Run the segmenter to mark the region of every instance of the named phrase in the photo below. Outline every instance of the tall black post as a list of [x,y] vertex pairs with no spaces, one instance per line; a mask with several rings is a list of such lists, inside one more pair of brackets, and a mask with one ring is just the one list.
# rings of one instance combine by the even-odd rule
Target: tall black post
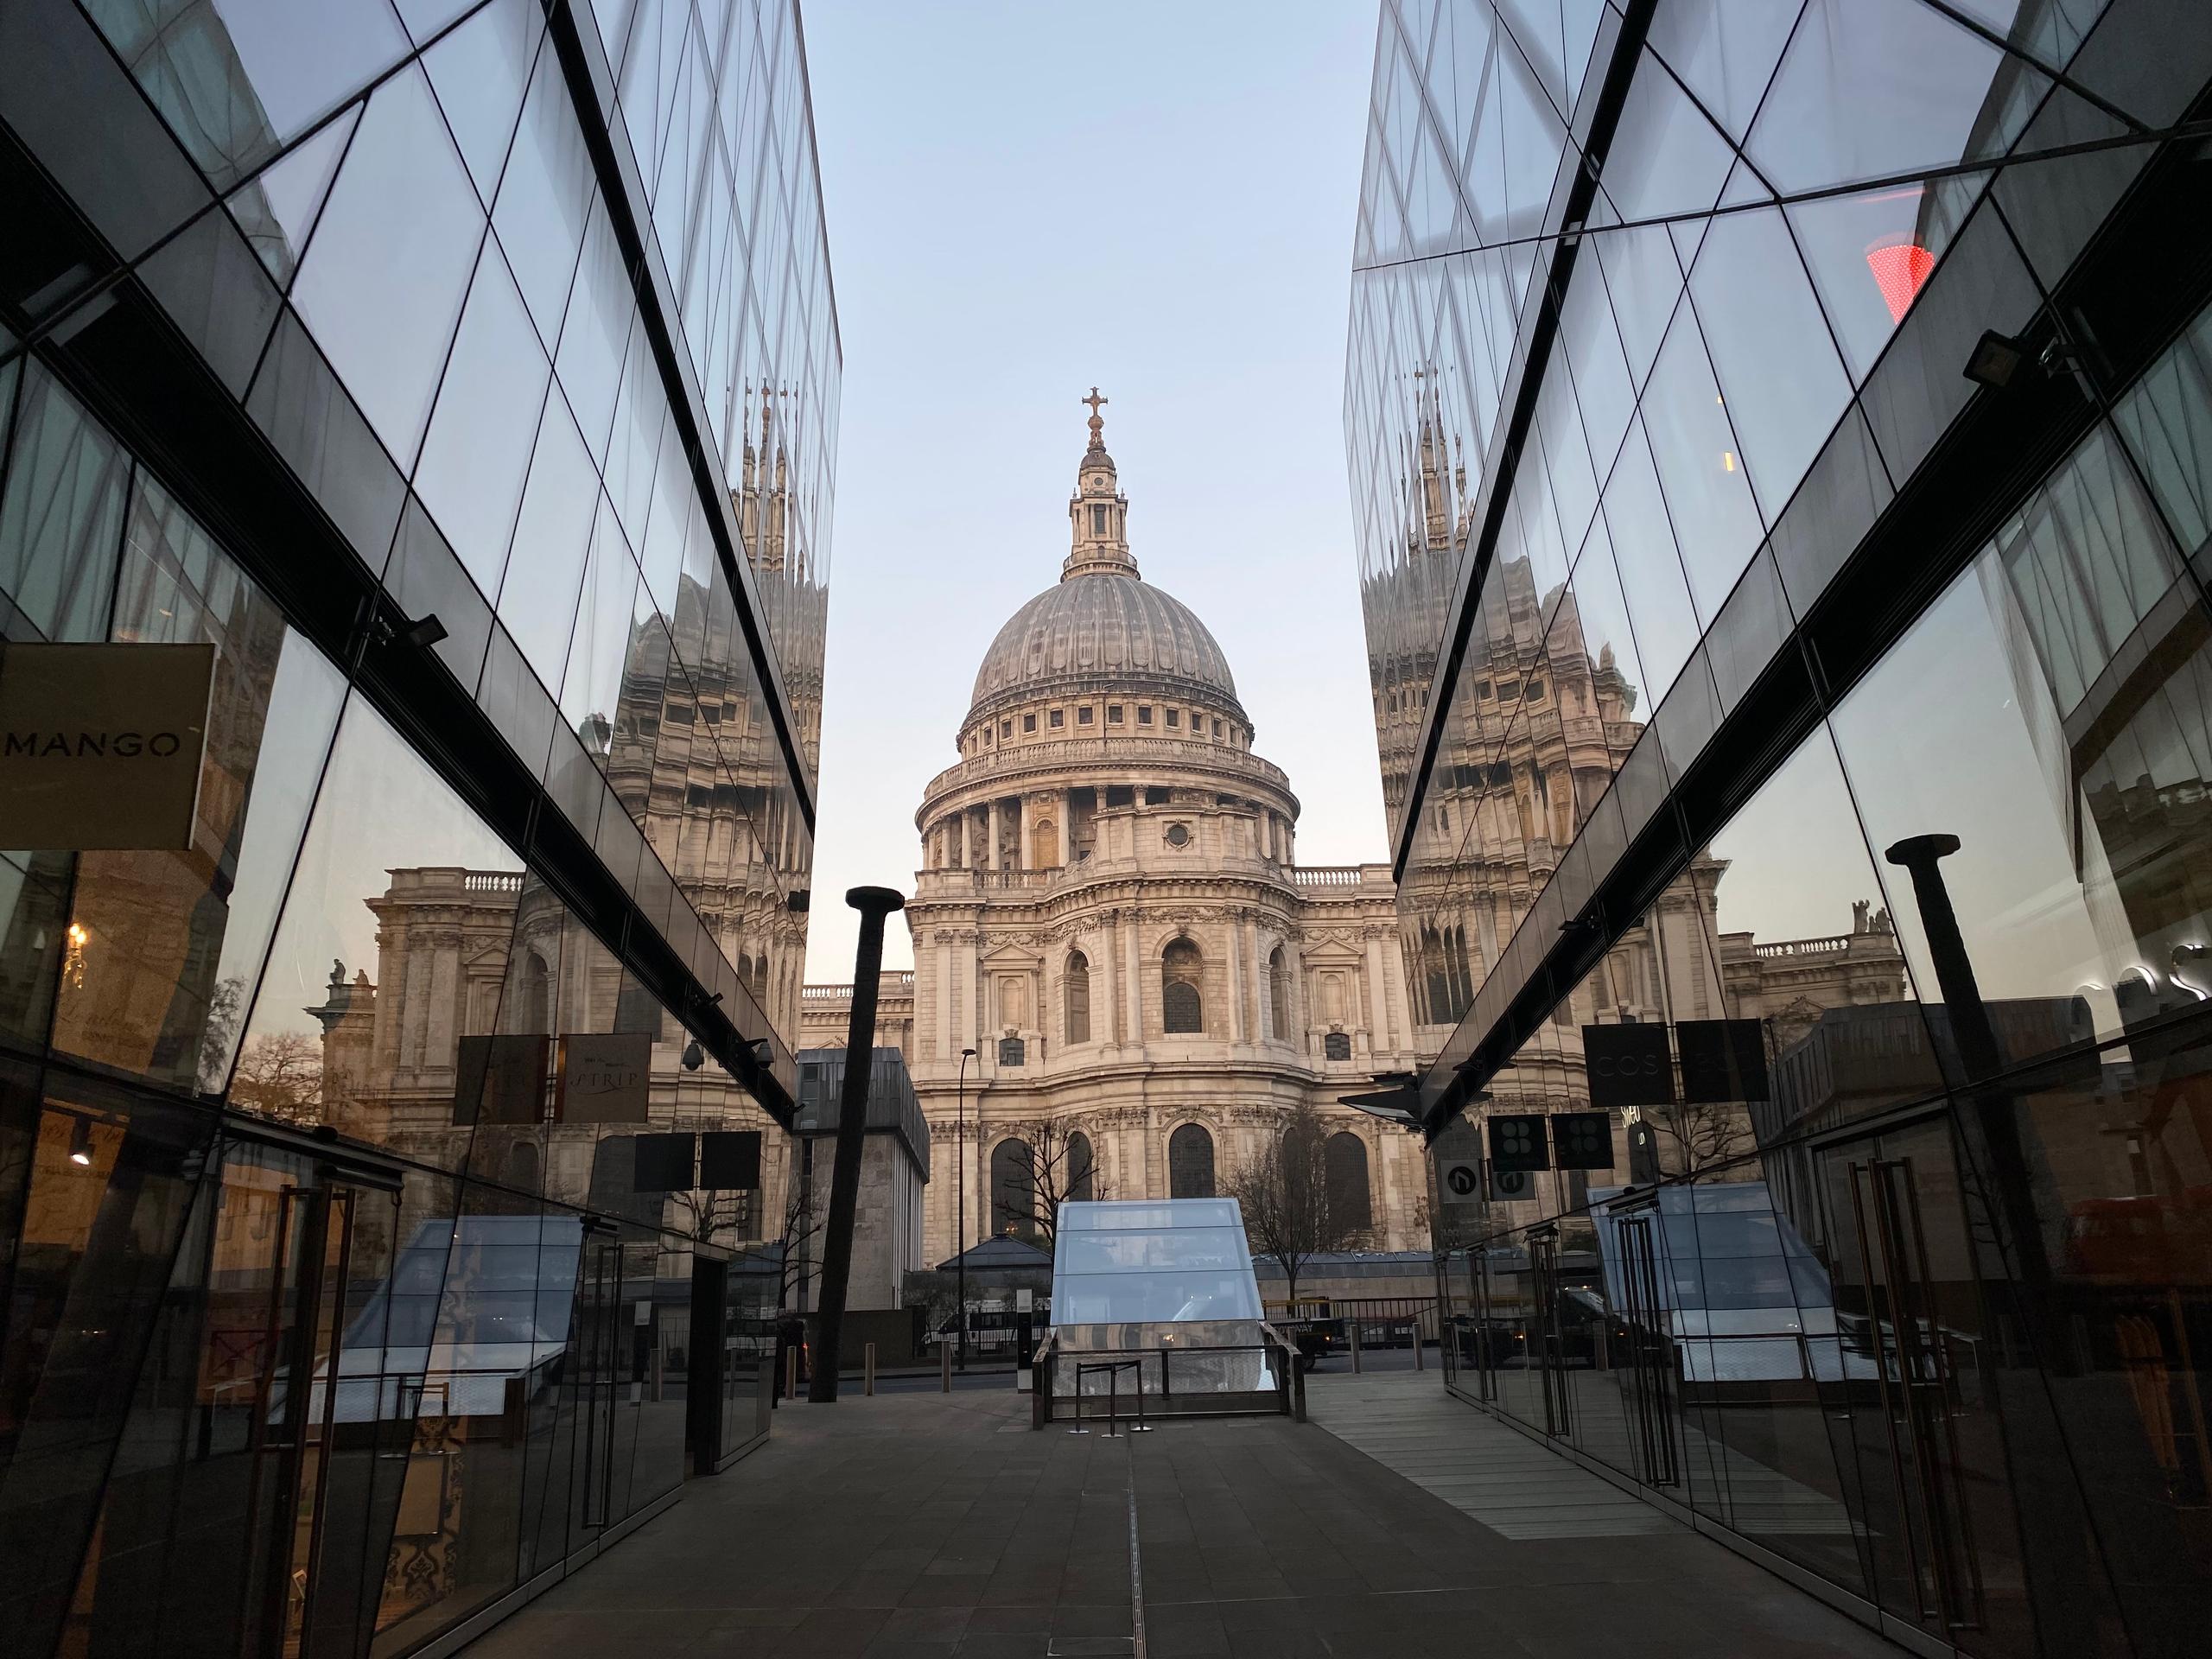
[[861,914],[836,1152],[823,1245],[820,1305],[809,1388],[809,1403],[834,1403],[837,1397],[842,1325],[846,1306],[854,1230],[873,1069],[873,1053],[885,918],[904,906],[903,896],[890,888],[861,887],[848,890],[846,901]]
[[[1955,836],[1935,832],[1900,841],[1885,849],[1885,861],[1908,870],[1951,1032],[1966,1073],[1974,1117],[1990,1159],[1997,1202],[2012,1236],[2015,1274],[2030,1294],[2020,1311],[2028,1331],[2043,1331],[2049,1311],[2041,1302],[2050,1284],[2050,1268],[2034,1198],[2033,1178],[2024,1148],[2015,1102],[2008,1092],[1992,1089],[1987,1082],[2003,1069],[2003,1058],[1939,862],[1961,849]],[[2055,1349],[2042,1355],[2046,1364],[2063,1363]]]

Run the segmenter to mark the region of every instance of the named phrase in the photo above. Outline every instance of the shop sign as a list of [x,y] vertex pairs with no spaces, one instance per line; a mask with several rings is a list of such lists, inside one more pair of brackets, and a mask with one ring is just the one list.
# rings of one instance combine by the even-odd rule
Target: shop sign
[[0,647],[0,846],[22,850],[183,850],[191,847],[216,652],[213,644],[156,645],[10,643]]
[[609,1033],[568,1033],[562,1037],[558,1121],[573,1123],[645,1122],[648,1119],[652,1033],[632,1032]]

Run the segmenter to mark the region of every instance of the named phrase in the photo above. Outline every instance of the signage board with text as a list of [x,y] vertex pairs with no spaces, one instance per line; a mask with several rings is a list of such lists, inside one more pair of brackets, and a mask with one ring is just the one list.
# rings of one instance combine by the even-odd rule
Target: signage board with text
[[652,1035],[643,1031],[610,1033],[568,1033],[562,1036],[557,1119],[565,1122],[645,1122],[648,1116]]
[[1758,1020],[1715,1020],[1678,1022],[1675,1039],[1681,1063],[1683,1101],[1689,1103],[1725,1103],[1766,1100],[1769,1096],[1764,1031]]
[[1625,1023],[1581,1027],[1592,1105],[1601,1108],[1668,1105],[1675,1103],[1675,1081],[1667,1028],[1663,1024]]
[[216,652],[213,645],[10,643],[0,647],[0,846],[20,850],[183,850],[191,847]]

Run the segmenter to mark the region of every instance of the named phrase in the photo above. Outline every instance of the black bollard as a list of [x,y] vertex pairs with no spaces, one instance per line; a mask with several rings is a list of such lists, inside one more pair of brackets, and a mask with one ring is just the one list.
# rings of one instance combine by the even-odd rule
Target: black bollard
[[837,1397],[840,1350],[873,1067],[873,1052],[885,918],[903,907],[903,896],[891,889],[861,886],[847,891],[846,902],[861,914],[845,1068],[830,1201],[824,1233],[817,1334],[808,1394],[810,1403],[834,1403]]

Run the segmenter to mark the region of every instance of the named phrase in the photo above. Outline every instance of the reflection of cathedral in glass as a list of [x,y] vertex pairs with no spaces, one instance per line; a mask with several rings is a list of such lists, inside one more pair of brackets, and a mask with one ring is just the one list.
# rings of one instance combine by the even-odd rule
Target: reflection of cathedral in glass
[[767,1427],[756,1367],[812,1227],[790,1207],[802,963],[809,906],[840,354],[796,4],[544,6],[530,0],[276,5],[41,5],[11,21],[0,123],[14,238],[0,296],[0,622],[12,668],[76,652],[81,684],[132,683],[150,662],[212,664],[195,795],[172,839],[118,832],[120,776],[0,861],[0,1238],[9,1332],[0,1350],[0,1541],[10,1653],[408,1653],[454,1647],[758,1441]]
[[[2140,254],[2199,219],[2195,178],[2167,124],[2202,103],[2212,63],[2202,29],[2169,29],[2144,5],[1870,3],[1614,9],[1585,35],[1536,9],[1468,0],[1392,0],[1382,9],[1352,274],[1344,417],[1380,759],[1426,1067],[1408,1096],[1430,1135],[1450,1387],[1698,1514],[1700,1527],[1815,1574],[1900,1638],[1983,1655],[2193,1652],[2208,1614],[2206,1353],[2212,1350],[2212,1095],[2205,1060],[2212,977],[2212,632],[2205,591],[2212,348],[2202,264]],[[2073,149],[2088,99],[2113,126],[2093,168]],[[1582,1166],[1596,1106],[1614,1135],[1611,1167]]]

